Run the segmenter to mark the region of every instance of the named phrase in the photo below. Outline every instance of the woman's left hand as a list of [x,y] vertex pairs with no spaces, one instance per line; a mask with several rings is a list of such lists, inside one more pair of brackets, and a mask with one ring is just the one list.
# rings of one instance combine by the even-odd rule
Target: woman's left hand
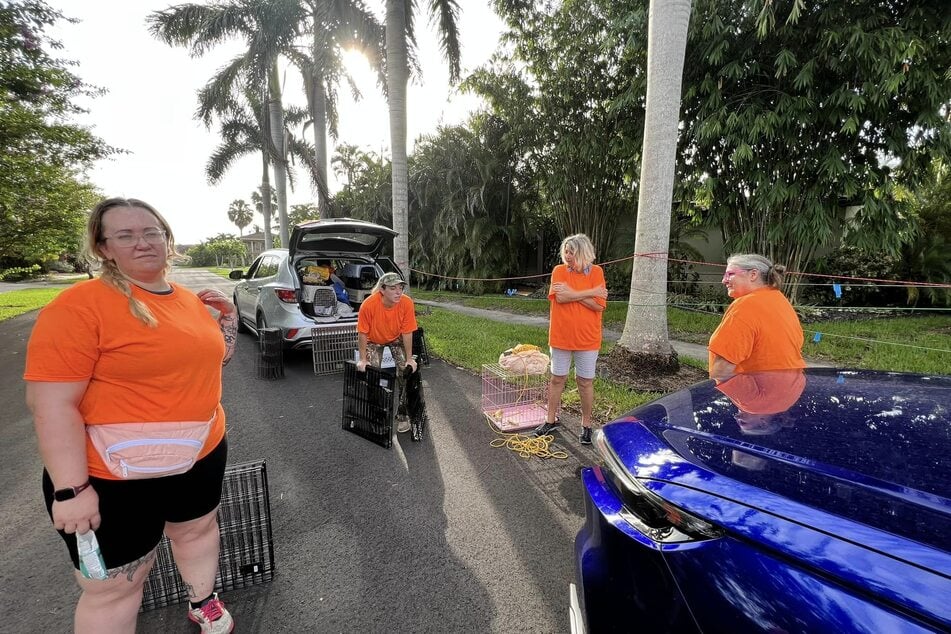
[[207,306],[213,308],[223,316],[233,315],[236,309],[234,305],[225,294],[220,291],[213,289],[203,289],[197,293],[198,298]]

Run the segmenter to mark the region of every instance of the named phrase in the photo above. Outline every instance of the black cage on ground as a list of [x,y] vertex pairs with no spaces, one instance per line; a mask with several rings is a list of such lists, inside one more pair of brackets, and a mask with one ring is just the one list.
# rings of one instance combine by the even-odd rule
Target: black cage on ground
[[[271,581],[274,574],[274,553],[266,465],[264,460],[228,466],[226,470],[218,514],[220,541],[218,574],[215,581],[215,592],[225,592]],[[140,612],[188,601],[188,594],[173,560],[169,539],[164,537],[157,548],[154,565],[145,583]]]
[[413,332],[413,352],[419,362],[426,366],[430,366],[430,357],[423,329],[421,327]]
[[358,435],[385,448],[392,447],[393,426],[396,404],[396,376],[392,369],[379,369],[368,366],[364,372],[357,371],[354,361],[346,361],[344,369],[344,386],[342,420],[342,428]]
[[260,328],[259,333],[259,354],[256,360],[256,373],[259,378],[266,379],[279,379],[284,377],[283,352],[283,337],[281,328]]

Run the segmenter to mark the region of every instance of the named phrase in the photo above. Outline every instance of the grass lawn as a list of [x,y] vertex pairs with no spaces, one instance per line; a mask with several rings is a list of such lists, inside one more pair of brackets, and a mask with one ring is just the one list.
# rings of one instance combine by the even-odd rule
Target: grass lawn
[[0,322],[11,318],[43,307],[61,292],[64,288],[37,288],[12,291],[0,293]]
[[[951,316],[916,316],[909,317],[809,323],[804,325],[806,340],[803,351],[807,359],[842,367],[943,374],[951,373]],[[484,296],[475,297],[446,292],[435,292],[413,289],[413,297],[438,301],[450,301],[473,307],[501,310],[521,314],[548,315],[548,300],[518,297]],[[705,345],[720,320],[720,316],[674,308],[668,309],[668,325],[671,338]],[[623,327],[627,308],[626,302],[610,302],[604,314],[605,327],[620,331]],[[819,343],[814,342],[815,331],[821,333]],[[691,365],[697,364],[691,360],[682,360]],[[501,325],[507,331],[511,325]]]
[[[429,307],[420,307],[418,318],[420,326],[425,330],[428,349],[433,354],[455,365],[479,374],[483,364],[497,363],[500,353],[520,343],[533,344],[547,350],[547,329],[539,327],[513,324],[459,314],[441,308],[432,308],[430,314],[424,314]],[[656,393],[633,391],[622,385],[595,378],[595,419],[600,420],[609,420],[661,395]],[[580,407],[580,401],[574,381],[568,381],[562,402],[568,407]],[[602,346],[602,354],[608,350],[612,344]]]
[[236,269],[216,267],[200,267],[204,268],[210,272],[219,276],[227,279],[231,271]]

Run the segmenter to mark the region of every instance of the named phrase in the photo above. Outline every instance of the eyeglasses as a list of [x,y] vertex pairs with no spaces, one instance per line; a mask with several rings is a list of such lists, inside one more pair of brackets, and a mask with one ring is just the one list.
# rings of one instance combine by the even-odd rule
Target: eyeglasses
[[139,240],[142,239],[148,244],[153,245],[164,244],[166,241],[166,232],[161,229],[148,229],[139,234],[128,232],[124,232],[111,236],[104,237],[104,240],[113,240],[116,245],[120,247],[132,247],[138,244]]

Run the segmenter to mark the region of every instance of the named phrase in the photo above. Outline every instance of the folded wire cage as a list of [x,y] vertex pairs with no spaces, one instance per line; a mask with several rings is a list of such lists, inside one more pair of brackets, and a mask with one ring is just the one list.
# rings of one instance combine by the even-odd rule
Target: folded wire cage
[[418,328],[413,334],[413,353],[417,358],[419,362],[426,366],[430,366],[430,357],[423,328]]
[[[264,460],[228,466],[226,470],[223,485],[221,504],[218,513],[220,540],[219,567],[214,589],[221,593],[271,581],[274,574],[274,554],[266,466]],[[188,595],[173,559],[169,540],[164,536],[156,551],[155,563],[145,583],[141,612],[187,601]]]
[[481,410],[491,424],[501,432],[514,432],[539,426],[546,421],[548,392],[550,379],[548,374],[517,374],[507,371],[498,364],[484,364],[482,368],[482,387]]
[[336,373],[342,371],[345,361],[352,359],[357,348],[357,332],[355,323],[350,325],[325,327],[312,329],[312,347],[314,371],[315,375],[323,375]]
[[279,379],[284,377],[282,332],[280,328],[260,328],[259,333],[259,354],[256,360],[256,373],[259,378],[266,379]]
[[344,388],[342,418],[342,429],[358,435],[385,448],[392,447],[393,426],[396,403],[396,379],[394,371],[367,367],[364,372],[357,371],[354,361],[346,361],[344,372]]

